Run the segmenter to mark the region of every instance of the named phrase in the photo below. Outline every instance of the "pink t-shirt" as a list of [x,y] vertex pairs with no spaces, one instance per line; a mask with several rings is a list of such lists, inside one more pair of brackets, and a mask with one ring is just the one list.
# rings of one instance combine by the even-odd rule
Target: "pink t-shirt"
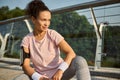
[[54,30],[50,29],[48,29],[43,39],[39,41],[36,41],[34,36],[33,33],[29,33],[28,35],[24,37],[22,41],[21,46],[28,48],[30,51],[31,60],[34,66],[35,70],[36,71],[42,75],[46,74],[49,78],[53,78],[52,77],[58,69],[59,65],[63,62],[63,60],[60,56],[60,51],[58,45],[64,38],[58,33]]

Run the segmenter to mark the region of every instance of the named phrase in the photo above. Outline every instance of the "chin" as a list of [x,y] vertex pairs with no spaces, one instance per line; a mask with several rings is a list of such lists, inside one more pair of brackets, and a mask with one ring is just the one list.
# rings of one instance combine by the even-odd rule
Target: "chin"
[[49,29],[44,29],[41,31],[47,31]]

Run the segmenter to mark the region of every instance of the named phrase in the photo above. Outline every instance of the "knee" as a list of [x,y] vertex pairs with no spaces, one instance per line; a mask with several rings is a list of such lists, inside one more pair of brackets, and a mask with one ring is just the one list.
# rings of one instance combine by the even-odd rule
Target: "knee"
[[75,59],[75,63],[80,66],[87,66],[87,62],[86,62],[85,58],[84,58],[80,56],[76,56]]

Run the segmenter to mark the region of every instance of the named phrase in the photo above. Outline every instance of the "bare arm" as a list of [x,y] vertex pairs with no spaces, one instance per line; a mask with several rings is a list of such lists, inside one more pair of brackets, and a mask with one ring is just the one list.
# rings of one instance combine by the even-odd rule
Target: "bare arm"
[[[49,78],[47,76],[44,76],[44,75],[40,77],[40,74],[39,73],[37,73],[37,76],[36,76],[36,73],[33,67],[33,68],[30,66],[30,58],[26,58],[24,59],[22,67],[24,71],[27,75],[31,77],[34,74],[34,79],[33,80],[36,80],[37,77],[37,80],[39,79],[39,80],[49,80]],[[31,54],[29,53],[29,49],[23,47],[24,53],[23,54]],[[35,73],[35,74],[34,73]],[[36,76],[36,77],[35,76]]]
[[[63,40],[59,43],[58,47],[59,46],[62,51],[66,54],[66,58],[65,56],[64,60],[68,65],[69,66],[73,58],[75,58],[76,55],[73,50],[65,40]],[[53,77],[52,79],[55,80],[61,80],[63,73],[63,71],[59,69]]]
[[[24,71],[28,76],[32,76],[32,75],[35,71],[34,70],[30,65],[30,58],[25,58],[24,62],[23,63],[22,67]],[[23,48],[23,49],[25,53],[22,54],[29,54],[29,49],[28,49],[24,47]]]
[[64,60],[69,66],[73,58],[75,58],[76,55],[74,51],[73,50],[65,40],[62,40],[59,44],[60,49],[66,54],[66,58],[65,56]]

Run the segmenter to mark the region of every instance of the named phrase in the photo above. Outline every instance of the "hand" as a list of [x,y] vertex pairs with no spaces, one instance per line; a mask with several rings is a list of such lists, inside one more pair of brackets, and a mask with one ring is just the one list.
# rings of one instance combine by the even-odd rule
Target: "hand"
[[43,75],[40,79],[41,80],[50,80],[47,76]]
[[58,70],[53,77],[52,80],[61,80],[61,79],[63,75],[63,71],[62,70]]

